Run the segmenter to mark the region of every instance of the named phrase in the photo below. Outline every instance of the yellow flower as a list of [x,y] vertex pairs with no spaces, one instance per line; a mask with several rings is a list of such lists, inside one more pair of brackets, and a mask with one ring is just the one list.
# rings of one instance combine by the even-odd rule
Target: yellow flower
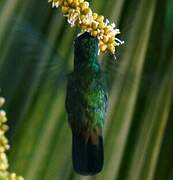
[[[8,140],[5,135],[5,133],[8,129],[8,127],[5,123],[7,122],[7,119],[6,114],[4,110],[0,109],[0,180],[24,180],[23,177],[19,176],[18,176],[14,173],[12,173],[8,172],[8,166],[9,168],[8,160],[6,154],[6,150],[10,149],[9,148]],[[0,98],[0,108],[2,107],[5,102],[5,99],[1,97]]]
[[88,2],[83,0],[50,0],[47,2],[52,2],[52,7],[57,7],[61,6],[62,12],[67,18],[68,22],[72,27],[76,25],[77,26],[81,29],[81,33],[85,32],[89,32],[92,36],[97,37],[99,41],[99,47],[101,52],[105,52],[107,50],[111,52],[113,54],[115,54],[115,47],[120,45],[124,43],[125,42],[120,40],[115,36],[120,33],[119,29],[117,29],[114,23],[111,24],[108,19],[105,19],[104,16],[93,13],[90,7]]

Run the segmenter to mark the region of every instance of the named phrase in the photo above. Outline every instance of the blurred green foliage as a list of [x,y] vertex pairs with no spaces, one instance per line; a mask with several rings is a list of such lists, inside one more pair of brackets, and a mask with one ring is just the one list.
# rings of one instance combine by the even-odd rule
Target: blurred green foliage
[[105,154],[105,162],[104,169],[99,175],[92,177],[83,177],[76,174],[72,169],[71,154],[71,134],[67,122],[67,117],[64,106],[67,74],[73,69],[73,42],[79,30],[70,28],[65,19],[57,9],[52,9],[50,4],[45,1],[25,0],[0,0],[0,83],[1,93],[7,100],[6,109],[8,114],[10,129],[8,136],[10,140],[11,148],[9,155],[10,164],[13,171],[24,176],[26,180],[132,180],[173,180],[173,143],[172,139],[173,135],[172,129],[173,125],[173,0],[167,0],[92,0],[92,7],[95,11],[109,18],[117,24],[121,31],[121,39],[125,40],[125,44],[117,50],[117,61],[109,54],[100,57],[103,67],[109,76],[110,98],[104,136]]

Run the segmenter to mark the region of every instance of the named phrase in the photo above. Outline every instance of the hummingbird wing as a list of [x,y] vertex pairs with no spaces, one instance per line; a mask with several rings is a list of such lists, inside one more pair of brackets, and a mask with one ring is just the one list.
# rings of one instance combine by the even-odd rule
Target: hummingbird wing
[[74,78],[73,73],[70,73],[68,76],[67,89],[66,94],[65,105],[68,115],[68,119],[69,125],[71,125],[73,120],[75,119],[76,109],[76,107],[74,107],[75,103],[75,101],[74,100],[77,95],[77,91],[75,83],[75,79]]

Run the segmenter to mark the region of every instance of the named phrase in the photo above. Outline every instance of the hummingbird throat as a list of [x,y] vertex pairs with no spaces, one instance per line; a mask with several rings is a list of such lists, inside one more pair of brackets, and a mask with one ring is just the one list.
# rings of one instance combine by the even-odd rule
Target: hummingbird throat
[[100,67],[100,65],[98,61],[98,42],[97,38],[93,37],[88,33],[87,32],[79,36],[75,41],[75,55],[74,64],[74,68],[78,70],[87,69],[85,68],[89,69],[98,71],[98,70]]

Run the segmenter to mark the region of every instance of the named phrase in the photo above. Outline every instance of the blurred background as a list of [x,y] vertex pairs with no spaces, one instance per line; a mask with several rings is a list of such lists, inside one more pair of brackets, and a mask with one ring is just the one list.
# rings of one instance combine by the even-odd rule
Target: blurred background
[[73,68],[73,42],[79,31],[77,28],[70,28],[60,11],[51,7],[46,0],[39,1],[33,0],[0,0],[0,96],[4,96],[7,102],[5,107],[8,116],[10,129],[8,133],[11,149],[8,155],[11,170],[25,177],[26,180],[142,180],[173,180],[173,74],[173,0],[92,0],[91,6],[95,12],[103,15],[116,23],[121,32],[120,38],[126,43],[117,49],[117,59],[116,62],[111,54],[105,54],[100,57],[103,68],[109,75],[109,107],[104,132],[105,160],[104,169],[99,175],[92,177],[83,177],[76,174],[72,169],[71,150],[71,132],[68,126],[64,103],[66,91],[67,75]]

